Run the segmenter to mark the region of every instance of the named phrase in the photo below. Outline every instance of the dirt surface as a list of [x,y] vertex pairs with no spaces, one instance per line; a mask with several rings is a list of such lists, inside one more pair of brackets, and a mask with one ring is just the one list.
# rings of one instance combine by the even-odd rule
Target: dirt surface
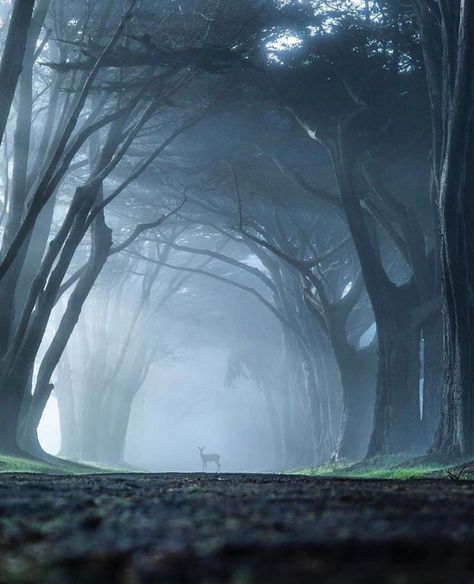
[[180,475],[166,474],[63,477],[16,475],[0,475],[0,582],[93,583],[213,583],[245,584],[330,582],[335,583],[369,583],[474,582],[474,482],[427,480],[401,482],[324,479],[277,475]]

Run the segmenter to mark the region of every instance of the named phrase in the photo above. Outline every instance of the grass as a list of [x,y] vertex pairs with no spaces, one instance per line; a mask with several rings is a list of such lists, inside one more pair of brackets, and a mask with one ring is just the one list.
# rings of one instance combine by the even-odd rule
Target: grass
[[92,463],[88,463],[73,461],[62,459],[57,459],[57,463],[51,463],[33,459],[0,455],[0,474],[5,473],[28,473],[39,474],[37,473],[60,475],[102,474],[105,473],[120,473],[131,472],[130,469],[119,467],[114,467]]
[[[441,459],[425,458],[410,459],[405,456],[391,456],[370,459],[357,463],[342,462],[330,463],[313,468],[309,467],[286,471],[286,474],[301,475],[319,477],[402,480],[429,478],[449,478],[448,471],[456,473],[467,463],[474,469],[473,461],[450,461]],[[25,458],[0,455],[0,473],[24,473],[62,475],[72,475],[137,472],[140,470],[127,467],[116,467],[101,465],[96,463],[59,459],[54,463]],[[462,479],[474,480],[474,471],[462,473]]]
[[[442,459],[424,458],[411,459],[401,456],[392,456],[370,459],[357,463],[342,462],[326,464],[315,468],[305,468],[288,471],[288,474],[294,474],[321,477],[329,477],[371,479],[381,479],[404,480],[430,478],[449,478],[448,471],[458,472],[466,461],[447,461]],[[474,479],[472,471],[461,474],[463,479]]]

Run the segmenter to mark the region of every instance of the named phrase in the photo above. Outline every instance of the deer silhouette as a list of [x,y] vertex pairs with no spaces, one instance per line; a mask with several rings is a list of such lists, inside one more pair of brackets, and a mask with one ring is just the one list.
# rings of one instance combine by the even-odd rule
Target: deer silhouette
[[221,469],[220,460],[220,455],[218,454],[204,454],[205,447],[197,447],[200,452],[200,456],[202,461],[203,467],[203,472],[207,472],[207,464],[210,462],[214,462],[216,465],[216,470],[218,473]]

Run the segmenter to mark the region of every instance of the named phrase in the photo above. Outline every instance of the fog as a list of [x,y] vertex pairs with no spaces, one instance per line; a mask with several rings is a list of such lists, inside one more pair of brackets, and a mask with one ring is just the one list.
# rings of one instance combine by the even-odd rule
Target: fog
[[[228,353],[217,349],[203,349],[188,357],[185,365],[167,364],[151,371],[146,383],[133,405],[124,459],[132,466],[143,469],[164,472],[202,471],[202,466],[197,445],[205,445],[208,452],[220,452],[223,472],[277,470],[271,432],[268,422],[261,414],[263,406],[258,390],[253,383],[243,382],[231,391],[225,387],[225,381]],[[39,429],[40,443],[46,451],[54,455],[59,452],[60,444],[59,414],[56,399],[53,395],[47,405]]]
[[[83,308],[82,318],[71,338],[66,355],[70,372],[71,389],[77,400],[85,400],[83,383],[101,383],[105,390],[128,392],[127,384],[135,384],[134,375],[142,376],[138,387],[132,387],[133,397],[120,462],[135,468],[158,471],[201,471],[203,467],[197,446],[204,446],[206,453],[219,453],[224,472],[282,470],[285,463],[284,446],[268,412],[264,393],[272,385],[272,402],[280,420],[285,416],[285,399],[279,378],[283,373],[279,360],[283,351],[284,331],[272,313],[252,295],[232,286],[232,281],[212,280],[209,275],[184,272],[184,277],[176,270],[160,268],[145,309],[143,305],[142,269],[146,271],[145,261],[138,260],[133,274],[103,273],[104,278],[120,279],[119,298],[113,298],[113,288],[98,284]],[[60,410],[65,399],[60,386],[64,382],[60,374],[52,381],[57,385],[46,406],[38,431],[40,443],[48,453],[58,455],[61,444]],[[135,369],[136,363],[128,362],[123,350],[125,344],[128,351],[153,352],[153,357],[143,363],[141,372]],[[234,245],[235,261],[266,274],[266,269],[255,255],[238,258],[239,246]],[[91,353],[101,352],[98,372],[93,377],[82,374],[91,364]],[[111,368],[118,368],[117,358],[123,362],[110,380],[104,383],[103,374],[109,359]],[[183,263],[182,254],[176,252],[168,258],[169,265]],[[88,423],[86,408],[75,419],[75,424]],[[68,454],[83,460],[80,443]],[[95,451],[105,464],[111,463],[106,454]],[[217,264],[212,273],[226,277]],[[226,243],[227,257],[233,259],[231,246]],[[248,274],[248,283],[255,284],[253,274]],[[89,345],[84,355],[84,341]],[[100,323],[105,326],[99,335]],[[187,244],[194,243],[188,235]],[[137,306],[142,313],[137,317]]]
[[[181,472],[219,469],[215,454],[223,472],[271,472],[401,454],[421,455],[431,447],[441,423],[443,382],[442,262],[435,174],[433,151],[432,91],[427,83],[416,18],[406,7],[375,0],[296,1],[232,0],[95,2],[38,0],[33,11],[17,14],[9,1],[0,2],[1,33],[15,86],[4,91],[0,192],[0,381],[4,398],[0,416],[0,439],[5,451],[55,462],[56,458],[108,467]],[[8,35],[9,15],[15,29],[15,44]],[[23,65],[14,69],[15,47]]]
[[0,493],[0,582],[333,582],[471,581],[474,501],[474,439],[474,0],[0,0]]

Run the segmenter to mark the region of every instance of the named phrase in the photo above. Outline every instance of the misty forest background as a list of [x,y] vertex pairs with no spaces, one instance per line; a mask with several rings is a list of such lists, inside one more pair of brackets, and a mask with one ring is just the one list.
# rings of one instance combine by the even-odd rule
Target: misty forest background
[[473,118],[474,3],[445,0],[94,0],[1,0],[0,7],[2,58],[0,65],[0,453],[55,461],[54,454],[68,459],[159,470],[200,469],[198,445],[220,453],[223,470],[278,470],[390,456],[474,457],[473,248],[474,123]]

